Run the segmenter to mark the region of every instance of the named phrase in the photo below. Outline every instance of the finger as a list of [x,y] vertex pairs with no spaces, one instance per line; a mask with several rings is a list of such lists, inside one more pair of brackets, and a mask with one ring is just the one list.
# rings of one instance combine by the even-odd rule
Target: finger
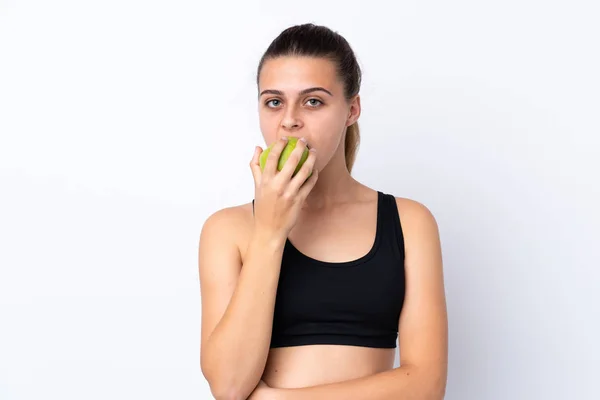
[[[308,157],[296,175],[292,177],[292,178],[288,186],[290,192],[295,194],[305,182],[313,170],[316,160],[316,151],[314,148],[310,148]],[[281,172],[283,173],[283,169]]]
[[318,169],[314,168],[316,169],[313,169],[312,174],[302,185],[298,191],[298,195],[301,201],[304,201],[308,196],[311,191],[315,185],[318,179],[318,175],[319,175]]
[[252,173],[255,185],[255,188],[259,186],[262,173],[263,172],[261,172],[259,160],[260,160],[260,154],[262,154],[262,148],[256,145],[252,160],[250,162],[250,166]]
[[282,181],[287,182],[291,179],[299,163],[301,158],[304,151],[307,147],[306,142],[304,138],[298,140],[294,149],[290,154],[282,169],[278,175]]
[[275,143],[268,154],[264,169],[262,174],[267,177],[273,177],[277,173],[277,169],[280,157],[282,152],[284,148],[288,142],[287,137],[282,137]]

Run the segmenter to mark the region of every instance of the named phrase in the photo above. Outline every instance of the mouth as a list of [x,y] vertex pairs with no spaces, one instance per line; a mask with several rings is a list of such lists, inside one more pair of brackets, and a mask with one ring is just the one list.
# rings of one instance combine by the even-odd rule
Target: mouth
[[[309,143],[307,138],[305,137],[304,136],[306,146],[309,150],[310,148],[310,143]],[[299,141],[300,141],[301,137],[293,137],[296,139]]]

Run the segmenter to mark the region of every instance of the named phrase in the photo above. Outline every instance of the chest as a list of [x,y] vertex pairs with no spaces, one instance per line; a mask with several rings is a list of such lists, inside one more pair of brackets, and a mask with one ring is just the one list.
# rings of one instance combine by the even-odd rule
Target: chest
[[402,261],[391,256],[384,243],[376,242],[369,252],[360,258],[343,263],[323,263],[304,256],[288,243],[283,258],[276,300],[275,319],[283,325],[292,325],[302,323],[335,323],[342,322],[367,324],[376,327],[394,328],[397,324],[404,298],[405,282]]
[[347,262],[361,258],[370,251],[374,244],[377,228],[377,218],[375,210],[366,208],[362,210],[344,210],[333,215],[304,217],[298,222],[290,233],[289,240],[298,251],[310,258],[329,263]]

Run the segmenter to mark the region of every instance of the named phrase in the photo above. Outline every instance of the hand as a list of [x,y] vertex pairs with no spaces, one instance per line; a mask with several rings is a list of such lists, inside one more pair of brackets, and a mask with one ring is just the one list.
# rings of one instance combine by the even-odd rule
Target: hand
[[288,141],[284,139],[279,139],[270,152],[264,167],[264,171],[261,171],[259,160],[262,149],[257,146],[252,160],[250,164],[255,184],[255,227],[281,239],[285,239],[295,224],[304,201],[316,183],[318,176],[318,171],[314,168],[316,157],[315,149],[310,149],[309,155],[302,167],[294,177],[293,174],[306,147],[306,143],[299,139],[297,143],[281,171],[276,170],[282,152]]
[[247,399],[248,400],[278,400],[277,393],[277,389],[269,387],[262,379],[257,386]]

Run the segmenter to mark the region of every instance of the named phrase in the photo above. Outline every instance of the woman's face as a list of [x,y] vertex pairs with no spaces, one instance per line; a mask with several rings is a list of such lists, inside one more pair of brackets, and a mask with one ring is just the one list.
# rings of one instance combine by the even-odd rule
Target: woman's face
[[338,148],[346,128],[357,120],[360,110],[358,95],[349,104],[344,97],[344,87],[337,76],[334,63],[326,59],[307,57],[290,57],[270,59],[264,63],[259,78],[259,99],[258,103],[260,128],[268,147],[282,136],[305,137],[309,148],[314,147],[317,151],[316,169],[321,170],[328,163]]

